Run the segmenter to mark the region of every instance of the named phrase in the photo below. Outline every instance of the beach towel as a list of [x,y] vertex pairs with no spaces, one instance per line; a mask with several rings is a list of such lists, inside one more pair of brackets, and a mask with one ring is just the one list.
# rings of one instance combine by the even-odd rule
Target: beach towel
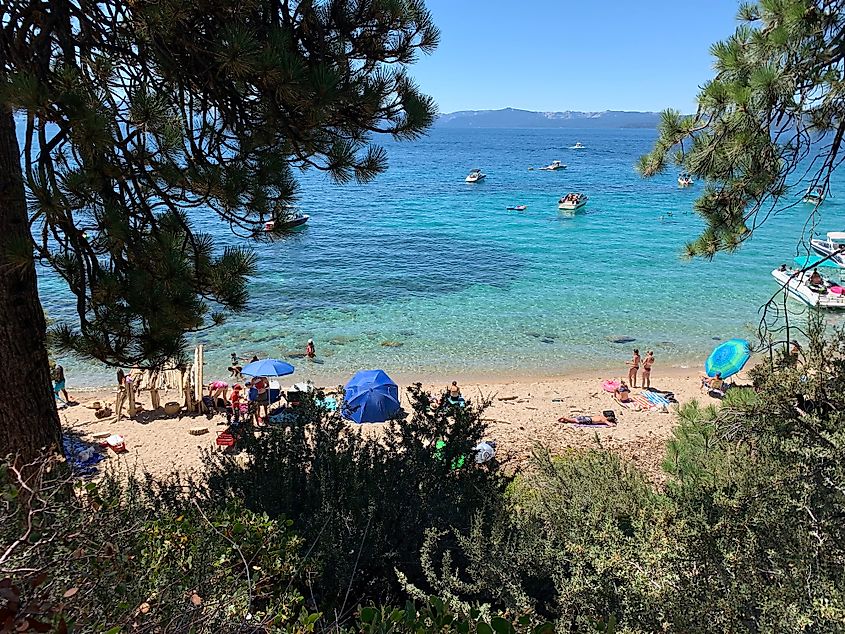
[[633,411],[642,411],[642,406],[634,400],[632,395],[631,400],[624,402],[616,400],[618,404],[624,408],[629,409]]
[[104,456],[97,451],[95,447],[76,438],[69,437],[65,435],[62,439],[64,451],[67,463],[71,466],[72,472],[77,476],[87,476],[95,474],[97,470],[96,464],[104,459]]
[[648,410],[652,409],[655,406],[641,393],[637,394],[631,394],[631,399],[636,403],[643,409]]
[[664,395],[649,391],[642,392],[642,396],[646,398],[650,403],[660,408],[668,408],[670,404],[670,400]]

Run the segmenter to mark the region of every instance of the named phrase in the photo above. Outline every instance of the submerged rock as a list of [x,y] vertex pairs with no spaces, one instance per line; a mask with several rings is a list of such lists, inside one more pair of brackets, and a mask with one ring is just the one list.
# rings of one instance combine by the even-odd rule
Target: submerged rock
[[636,341],[636,339],[632,337],[628,336],[612,336],[605,338],[610,342],[618,344],[630,343]]
[[384,341],[380,343],[382,347],[398,348],[403,346],[404,344],[402,342],[396,341]]
[[555,342],[555,340],[550,338],[545,337],[540,339],[540,342],[546,344],[554,344]]

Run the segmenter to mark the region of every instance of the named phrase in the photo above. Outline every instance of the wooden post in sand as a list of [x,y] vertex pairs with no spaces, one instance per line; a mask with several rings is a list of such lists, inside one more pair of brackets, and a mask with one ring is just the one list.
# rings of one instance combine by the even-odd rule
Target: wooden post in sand
[[196,346],[194,351],[193,380],[193,397],[195,405],[195,411],[202,413],[204,411],[203,396],[203,347],[201,343],[200,345]]
[[150,371],[148,385],[150,391],[151,401],[151,409],[154,411],[161,407],[159,390],[160,378],[161,375],[157,372]]
[[192,368],[188,367],[181,370],[181,376],[180,385],[184,399],[184,407],[186,411],[191,412],[193,411],[193,404],[191,396],[192,395],[190,379],[192,372]]

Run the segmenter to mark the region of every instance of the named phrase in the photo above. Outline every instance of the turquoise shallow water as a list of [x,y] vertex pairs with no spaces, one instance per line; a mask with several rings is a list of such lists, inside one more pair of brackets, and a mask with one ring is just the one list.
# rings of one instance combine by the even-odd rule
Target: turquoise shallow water
[[[610,343],[609,336],[632,336],[640,348],[654,348],[659,364],[676,365],[704,358],[719,337],[748,336],[757,328],[759,307],[777,290],[769,271],[794,257],[809,207],[800,204],[792,211],[774,216],[739,253],[691,263],[680,261],[681,247],[702,227],[691,206],[701,187],[679,190],[674,173],[643,181],[632,169],[636,158],[650,148],[656,132],[647,130],[437,130],[416,143],[387,143],[391,169],[369,185],[335,186],[318,173],[303,174],[301,208],[312,216],[307,230],[277,243],[257,245],[262,272],[253,282],[250,310],[198,339],[206,344],[207,376],[225,372],[230,352],[289,357],[301,378],[338,378],[364,367],[380,367],[399,376],[447,376],[548,375],[586,368],[620,367],[632,346]],[[840,178],[821,210],[820,231],[845,230],[845,185]],[[113,372],[100,365],[63,359],[75,386],[110,383]],[[67,317],[72,308],[56,280],[43,275],[40,282],[46,309],[53,318]],[[582,213],[566,216],[557,211],[557,198],[574,189],[588,194],[591,200]],[[214,218],[196,217],[197,226],[218,236],[219,245],[236,240]],[[315,338],[319,364],[296,359],[309,337]],[[489,177],[483,183],[468,185],[462,180],[472,167],[482,167]],[[527,171],[557,158],[569,166],[558,172]],[[526,212],[505,211],[512,204],[529,205]],[[583,150],[568,149],[578,140],[587,147]]]

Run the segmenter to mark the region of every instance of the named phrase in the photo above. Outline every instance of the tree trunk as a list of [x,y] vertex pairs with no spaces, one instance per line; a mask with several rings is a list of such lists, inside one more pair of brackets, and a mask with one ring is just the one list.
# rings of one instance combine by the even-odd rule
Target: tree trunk
[[13,453],[21,461],[28,462],[46,450],[61,450],[61,429],[52,388],[46,343],[46,324],[39,297],[23,182],[20,151],[15,132],[15,121],[12,113],[0,105],[0,387],[4,396],[0,401],[0,457]]

